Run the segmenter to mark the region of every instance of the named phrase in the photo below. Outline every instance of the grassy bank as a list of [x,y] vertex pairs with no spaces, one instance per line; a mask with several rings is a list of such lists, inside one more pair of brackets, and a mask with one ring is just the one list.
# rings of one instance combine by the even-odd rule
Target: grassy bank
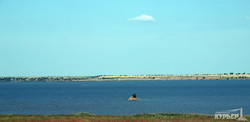
[[[123,116],[103,115],[93,115],[86,113],[76,113],[78,114],[68,115],[0,115],[0,121],[21,121],[19,122],[26,121],[54,121],[64,121],[83,122],[90,122],[94,121],[95,122],[108,122],[112,121],[113,122],[117,121],[126,122],[134,121],[139,122],[163,122],[167,121],[170,122],[234,122],[237,120],[215,120],[213,116],[200,115],[196,114],[180,114],[168,113],[148,114],[142,114],[127,116]],[[250,120],[250,116],[247,117],[247,119]]]

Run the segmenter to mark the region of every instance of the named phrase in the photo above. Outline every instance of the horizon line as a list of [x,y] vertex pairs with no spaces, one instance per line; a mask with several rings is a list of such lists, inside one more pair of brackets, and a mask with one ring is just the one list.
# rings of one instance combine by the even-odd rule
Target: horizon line
[[213,74],[205,73],[198,74],[200,73],[190,74],[145,74],[129,75],[104,75],[105,74],[99,75],[73,75],[75,76],[71,75],[57,75],[51,76],[53,75],[49,76],[51,75],[44,76],[46,75],[42,76],[43,75],[39,76],[0,76],[1,77],[84,77],[99,76],[164,76],[175,75],[179,76],[188,75],[249,75],[250,73],[242,72],[244,73],[235,73],[232,72],[228,73],[217,73]]

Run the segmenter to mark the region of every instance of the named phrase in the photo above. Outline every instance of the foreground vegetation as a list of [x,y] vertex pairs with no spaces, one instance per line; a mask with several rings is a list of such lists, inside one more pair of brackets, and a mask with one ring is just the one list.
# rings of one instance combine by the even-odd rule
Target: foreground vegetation
[[[18,121],[22,122],[23,121],[27,122],[28,121],[54,121],[52,122],[58,121],[62,122],[60,121],[87,122],[93,122],[91,121],[98,122],[117,122],[115,121],[124,122],[128,122],[132,121],[139,122],[185,122],[234,122],[238,120],[217,120],[212,116],[203,115],[195,114],[182,114],[168,113],[148,114],[142,114],[127,116],[123,116],[103,115],[93,115],[83,112],[85,113],[79,113],[71,115],[0,115],[0,121]],[[250,116],[247,117],[247,119],[250,120]]]

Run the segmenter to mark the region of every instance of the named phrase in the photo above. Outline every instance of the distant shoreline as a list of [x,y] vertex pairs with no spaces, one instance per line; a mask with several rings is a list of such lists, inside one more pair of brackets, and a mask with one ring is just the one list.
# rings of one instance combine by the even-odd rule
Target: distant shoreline
[[145,81],[166,80],[166,81],[171,80],[250,80],[250,74],[217,74],[213,75],[207,74],[202,75],[196,74],[198,75],[121,75],[117,76],[111,75],[88,76],[47,76],[27,77],[0,77],[0,82],[14,82],[21,81],[25,82],[32,81],[57,81]]

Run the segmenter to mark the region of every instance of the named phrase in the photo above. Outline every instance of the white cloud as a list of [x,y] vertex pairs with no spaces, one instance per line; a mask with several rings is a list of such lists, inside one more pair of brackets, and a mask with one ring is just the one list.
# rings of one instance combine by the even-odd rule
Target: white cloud
[[136,17],[134,17],[129,19],[129,21],[135,22],[146,21],[150,22],[151,20],[151,22],[156,20],[154,18],[154,17],[144,14],[141,15]]

